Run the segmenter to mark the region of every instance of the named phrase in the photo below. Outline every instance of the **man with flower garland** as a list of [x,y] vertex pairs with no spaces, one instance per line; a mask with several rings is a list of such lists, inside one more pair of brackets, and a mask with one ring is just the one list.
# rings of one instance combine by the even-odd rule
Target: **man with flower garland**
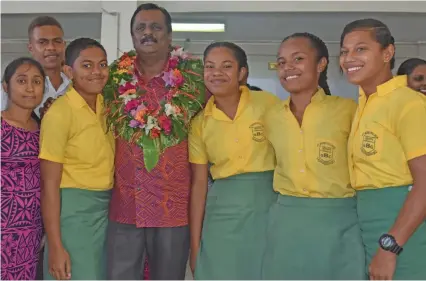
[[110,222],[108,232],[108,278],[115,280],[140,279],[144,263],[143,259],[146,252],[149,262],[149,274],[151,279],[184,280],[189,251],[188,206],[190,183],[190,165],[188,159],[187,132],[190,120],[205,104],[202,60],[189,57],[182,49],[171,47],[172,37],[171,17],[165,9],[149,2],[138,6],[131,19],[131,33],[135,51],[126,53],[112,64],[110,70],[110,78],[104,92],[110,129],[116,133],[115,185],[110,206]]

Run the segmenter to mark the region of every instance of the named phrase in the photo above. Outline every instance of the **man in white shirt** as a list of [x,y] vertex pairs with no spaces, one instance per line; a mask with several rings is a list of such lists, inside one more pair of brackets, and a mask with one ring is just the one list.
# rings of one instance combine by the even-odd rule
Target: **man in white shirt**
[[[44,95],[42,103],[35,109],[35,113],[39,118],[44,111],[50,104],[53,100],[65,93],[71,81],[62,72],[62,63],[64,59],[65,42],[63,38],[64,35],[62,27],[58,21],[52,17],[48,16],[41,16],[34,19],[28,27],[28,34],[29,38],[28,49],[34,59],[38,61],[43,67],[46,74],[46,83]],[[7,93],[2,90],[1,97],[1,110],[6,109],[8,101]]]

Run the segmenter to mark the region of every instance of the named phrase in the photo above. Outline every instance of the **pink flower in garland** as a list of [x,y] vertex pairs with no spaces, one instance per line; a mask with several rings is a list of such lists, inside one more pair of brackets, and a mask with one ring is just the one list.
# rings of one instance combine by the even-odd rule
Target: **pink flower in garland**
[[139,100],[135,99],[128,101],[124,108],[124,110],[127,114],[128,113],[135,109],[139,106],[140,102]]
[[163,131],[164,131],[166,135],[169,135],[171,132],[172,127],[172,123],[171,119],[164,115],[162,115],[158,117],[158,121],[159,125]]
[[177,69],[173,69],[167,72],[164,72],[163,77],[162,77],[166,84],[166,86],[175,87],[179,87],[184,83],[184,79],[182,73]]
[[135,90],[136,92],[136,86],[131,82],[126,82],[125,84],[121,85],[118,89],[118,91],[120,95],[125,93],[128,92],[134,92],[130,90]]
[[177,57],[173,57],[169,59],[169,70],[175,69],[178,65],[179,63],[179,59]]

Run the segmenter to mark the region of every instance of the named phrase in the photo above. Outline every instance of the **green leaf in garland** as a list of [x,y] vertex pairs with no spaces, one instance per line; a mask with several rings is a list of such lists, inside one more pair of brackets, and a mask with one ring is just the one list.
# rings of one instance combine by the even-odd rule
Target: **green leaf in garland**
[[137,144],[143,149],[144,163],[146,168],[148,172],[151,172],[155,167],[158,163],[160,154],[158,147],[158,141],[155,140],[145,135],[144,135]]

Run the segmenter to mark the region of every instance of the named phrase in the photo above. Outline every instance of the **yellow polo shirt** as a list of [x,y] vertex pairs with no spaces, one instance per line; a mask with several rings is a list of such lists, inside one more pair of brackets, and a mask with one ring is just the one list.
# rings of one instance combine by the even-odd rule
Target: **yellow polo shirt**
[[406,185],[414,183],[411,175],[407,161],[426,154],[426,107],[425,100],[415,91],[407,87],[407,76],[397,76],[376,88],[377,92],[369,96],[368,101],[364,92],[360,88],[359,107],[355,116],[348,147],[350,172],[352,186],[358,190],[371,189]]
[[96,113],[92,111],[83,98],[71,87],[64,96],[57,99],[51,106],[42,120],[40,138],[40,153],[39,158],[63,164],[63,170],[60,188],[78,188],[92,190],[106,190],[111,189],[113,185],[114,165],[115,141],[111,132],[107,130],[103,104],[103,97],[99,94],[97,98]]
[[243,173],[269,171],[275,169],[275,157],[273,149],[266,138],[264,130],[263,117],[266,111],[273,105],[279,102],[279,98],[267,92],[261,91],[250,91],[246,86],[240,87],[241,93],[241,97],[234,120],[232,120],[216,107],[214,96],[210,98],[204,110],[199,113],[191,122],[191,129],[189,135],[189,162],[196,164],[203,164],[212,163],[211,172],[213,179],[220,179]]
[[355,193],[350,184],[347,155],[347,143],[354,114],[357,106],[355,101],[337,96],[327,96],[321,88],[312,98],[304,113],[303,121],[301,127],[290,108],[290,98],[276,106],[270,109],[266,117],[266,128],[267,136],[274,148],[277,161],[274,178],[274,190],[283,195],[299,197],[328,198],[338,198],[353,197]]

